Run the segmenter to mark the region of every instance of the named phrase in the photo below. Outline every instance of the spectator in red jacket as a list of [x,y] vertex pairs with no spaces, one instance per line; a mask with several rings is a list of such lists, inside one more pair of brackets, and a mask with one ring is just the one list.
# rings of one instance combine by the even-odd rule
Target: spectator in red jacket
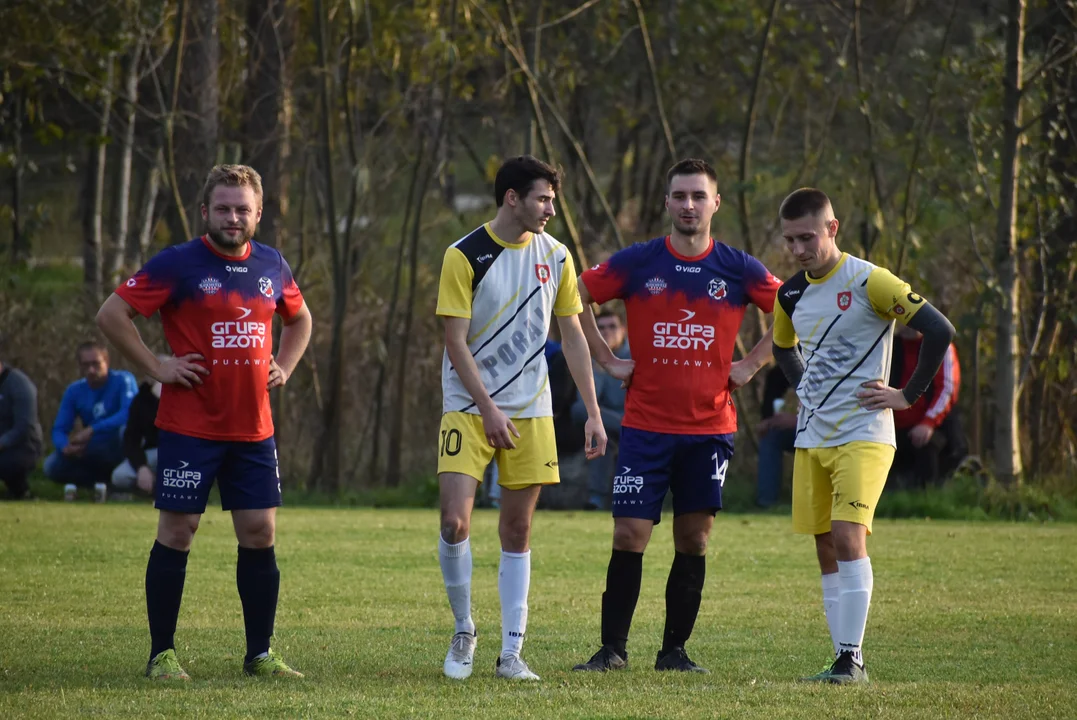
[[[956,406],[960,385],[960,366],[955,347],[951,344],[942,364],[934,378],[928,391],[909,408],[895,412],[895,425],[897,433],[897,449],[891,472],[891,479],[896,486],[920,488],[936,485],[959,465],[967,453],[967,443],[961,428]],[[895,335],[890,381],[891,387],[903,387],[916,365],[922,341],[920,333],[899,323]]]

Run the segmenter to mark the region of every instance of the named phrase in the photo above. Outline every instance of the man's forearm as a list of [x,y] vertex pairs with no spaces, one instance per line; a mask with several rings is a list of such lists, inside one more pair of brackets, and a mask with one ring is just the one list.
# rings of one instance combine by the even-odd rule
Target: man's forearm
[[473,355],[465,344],[461,345],[456,341],[447,341],[446,348],[452,366],[480,412],[485,412],[495,405],[482,381],[478,366]]
[[293,373],[309,343],[312,330],[312,320],[309,310],[296,316],[294,322],[287,323],[282,327],[278,351],[276,358],[277,365],[289,376]]
[[111,343],[143,372],[156,378],[160,364],[156,356],[144,343],[131,317],[125,310],[126,304],[119,296],[113,295],[103,304],[96,317],[96,322],[100,330]]
[[615,355],[606,342],[597,325],[597,321],[589,303],[583,303],[583,310],[579,316],[581,328],[590,353],[599,365],[604,367],[615,359]]
[[805,365],[802,355],[797,347],[787,348],[782,348],[773,344],[772,353],[774,358],[793,388],[798,388],[804,373]]
[[582,330],[577,327],[576,332],[563,333],[562,350],[572,377],[577,387],[590,418],[601,418],[601,413],[596,394],[591,361],[587,341]]
[[752,349],[742,360],[748,363],[754,374],[773,358],[773,328],[770,328]]

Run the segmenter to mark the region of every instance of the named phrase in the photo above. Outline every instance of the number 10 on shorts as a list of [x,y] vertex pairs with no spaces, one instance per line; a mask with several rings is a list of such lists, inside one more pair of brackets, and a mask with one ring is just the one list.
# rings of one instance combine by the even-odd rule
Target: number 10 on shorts
[[724,487],[724,483],[729,462],[728,458],[719,464],[719,456],[716,451],[711,458],[715,463],[715,472],[710,479],[719,481],[720,487]]

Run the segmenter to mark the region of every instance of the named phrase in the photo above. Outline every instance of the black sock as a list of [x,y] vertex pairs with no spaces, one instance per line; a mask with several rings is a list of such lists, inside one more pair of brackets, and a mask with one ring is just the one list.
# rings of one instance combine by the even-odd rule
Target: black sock
[[269,651],[279,593],[280,575],[275,558],[274,547],[255,549],[239,546],[238,550],[237,573],[237,585],[243,609],[247,648],[245,662],[249,662],[256,656]]
[[623,657],[627,657],[626,648],[630,626],[641,588],[643,553],[613,549],[607,573],[606,589],[602,596],[602,609],[601,626],[602,644],[611,648]]
[[664,654],[676,647],[683,647],[691,635],[699,610],[706,572],[706,556],[697,556],[676,552],[667,583],[666,594],[666,618],[662,649],[660,654]]
[[151,659],[161,652],[174,648],[174,638],[182,596],[189,551],[175,550],[155,541],[150,553],[145,580],[147,607],[151,639]]

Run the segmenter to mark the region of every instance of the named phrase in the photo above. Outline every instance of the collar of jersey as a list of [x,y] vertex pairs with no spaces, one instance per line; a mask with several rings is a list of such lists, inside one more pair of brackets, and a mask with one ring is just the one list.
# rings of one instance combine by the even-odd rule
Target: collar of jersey
[[534,235],[533,233],[528,233],[526,240],[520,243],[507,243],[497,236],[491,228],[490,223],[485,223],[484,228],[492,239],[499,245],[507,249],[521,249],[526,247],[531,241]]
[[810,284],[823,284],[836,274],[838,270],[842,267],[848,256],[848,253],[843,252],[837,264],[824,276],[820,278],[813,278],[809,273],[805,272],[805,276]]
[[688,257],[677,252],[672,245],[671,240],[671,236],[667,235],[665,239],[665,244],[668,251],[678,259],[684,262],[696,262],[702,260],[714,250],[714,243],[713,238],[709,238],[709,247],[702,253],[693,257]]
[[252,246],[248,240],[246,250],[241,256],[233,256],[225,255],[216,250],[209,241],[208,235],[204,235],[200,238],[207,249],[219,258],[230,261],[244,261],[250,257]]

